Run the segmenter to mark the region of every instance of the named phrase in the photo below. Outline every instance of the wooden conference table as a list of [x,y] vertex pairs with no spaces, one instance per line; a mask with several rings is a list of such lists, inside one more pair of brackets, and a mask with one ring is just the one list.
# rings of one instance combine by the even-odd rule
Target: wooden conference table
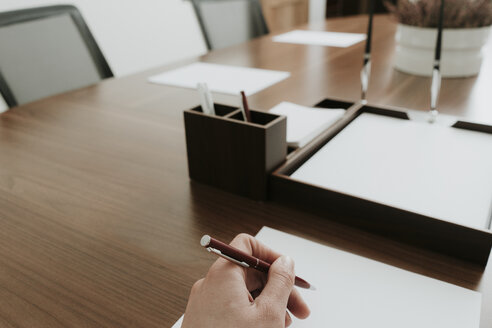
[[[492,327],[492,272],[489,266],[484,273],[478,266],[419,249],[332,222],[326,219],[270,202],[256,202],[189,181],[188,177],[182,111],[198,104],[198,98],[194,91],[148,84],[145,77],[176,65],[109,81],[19,107],[0,115],[0,327],[170,327],[184,311],[190,289],[194,281],[203,276],[215,258],[199,247],[199,238],[206,232],[228,241],[241,232],[254,234],[265,225],[421,274],[483,292],[481,327]],[[362,60],[363,42],[347,49],[273,43],[268,36],[233,48],[217,51],[201,57],[201,61],[291,71],[290,78],[250,98],[251,108],[267,109],[284,100],[311,106],[326,96],[357,100],[359,96],[359,72]],[[384,15],[375,19],[373,73],[369,93],[369,102],[421,109],[427,109],[429,79],[406,75],[392,70],[395,25]],[[492,59],[489,55],[478,78],[444,80],[440,105],[443,112],[492,121],[492,105],[486,101],[492,81]],[[365,31],[366,17],[327,20],[326,25],[311,27],[350,32]],[[233,105],[237,103],[235,97],[221,96],[216,100]]]

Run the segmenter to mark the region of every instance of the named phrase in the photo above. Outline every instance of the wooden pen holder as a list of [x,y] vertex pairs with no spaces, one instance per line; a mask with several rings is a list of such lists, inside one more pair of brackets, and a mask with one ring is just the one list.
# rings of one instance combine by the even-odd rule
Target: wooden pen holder
[[273,170],[285,161],[287,152],[286,131],[286,117],[259,111],[251,110],[251,122],[245,122],[242,112],[236,108],[223,105],[215,104],[216,116],[205,115],[200,106],[184,111],[184,117],[189,173],[190,179],[257,200],[267,200],[268,176]]

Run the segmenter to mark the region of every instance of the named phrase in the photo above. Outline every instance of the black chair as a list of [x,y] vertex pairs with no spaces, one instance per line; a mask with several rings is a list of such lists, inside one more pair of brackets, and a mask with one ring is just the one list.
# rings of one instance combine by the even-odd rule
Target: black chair
[[265,21],[259,0],[191,0],[206,42],[207,46],[209,50],[223,48],[244,42],[256,37],[270,33]]
[[26,9],[0,13],[0,91],[8,106],[12,107],[56,94],[68,91],[96,83],[105,78],[114,77],[112,72],[90,31],[76,7],[68,5],[59,5]]

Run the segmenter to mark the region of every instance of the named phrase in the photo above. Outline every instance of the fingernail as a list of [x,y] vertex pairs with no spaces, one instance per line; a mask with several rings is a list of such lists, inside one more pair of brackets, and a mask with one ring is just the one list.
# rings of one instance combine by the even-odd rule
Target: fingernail
[[293,259],[289,256],[281,256],[279,259],[280,265],[281,263],[283,267],[284,266],[290,269],[293,269],[294,267],[294,263]]

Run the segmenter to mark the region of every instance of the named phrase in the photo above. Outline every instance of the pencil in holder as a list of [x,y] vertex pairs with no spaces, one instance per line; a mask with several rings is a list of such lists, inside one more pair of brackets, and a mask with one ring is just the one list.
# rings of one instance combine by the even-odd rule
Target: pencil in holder
[[215,116],[204,114],[200,106],[184,111],[184,115],[189,175],[191,179],[208,185],[256,200],[267,200],[268,176],[277,167],[284,162],[287,154],[286,131],[286,117],[259,111],[251,110],[251,122],[246,122],[241,111],[234,107],[215,104]]

